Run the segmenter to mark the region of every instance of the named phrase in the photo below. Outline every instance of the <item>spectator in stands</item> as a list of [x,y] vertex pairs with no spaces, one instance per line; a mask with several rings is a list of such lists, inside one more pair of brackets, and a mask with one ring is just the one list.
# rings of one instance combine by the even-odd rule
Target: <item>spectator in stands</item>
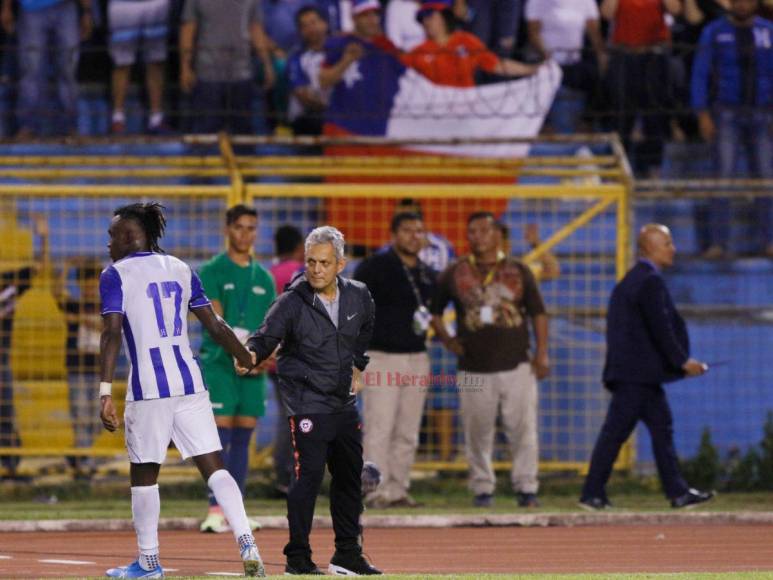
[[693,62],[696,48],[703,28],[712,21],[724,15],[729,10],[730,0],[683,0],[683,8],[682,15],[675,20],[671,27],[672,39],[674,46],[671,61],[675,92],[678,99],[678,107],[680,111],[675,114],[678,125],[671,125],[677,129],[673,136],[675,141],[687,140],[695,141],[700,139],[697,119],[692,110],[690,100],[690,88]]
[[317,7],[315,0],[261,0],[264,28],[269,36],[268,40],[273,67],[276,78],[276,82],[266,96],[267,116],[269,127],[274,128],[281,124],[287,124],[290,120],[288,116],[288,108],[290,103],[292,87],[288,83],[287,68],[289,64],[287,56],[301,45],[303,41],[299,34],[296,18],[298,12],[307,7]]
[[382,32],[379,0],[354,0],[352,7],[353,32],[330,38],[326,44],[325,62],[320,70],[320,85],[323,90],[332,89],[324,131],[329,134],[335,134],[343,128],[356,126],[356,134],[384,134],[386,113],[385,107],[389,100],[381,96],[397,92],[397,80],[403,68],[397,59],[398,50]]
[[[560,266],[558,261],[554,254],[548,250],[542,254],[538,260],[531,263],[527,264],[538,282],[556,279],[560,276]],[[496,224],[498,237],[498,248],[508,256],[512,254],[512,250],[509,239],[509,228],[504,221],[499,220]],[[541,244],[539,233],[539,229],[537,223],[531,223],[526,225],[524,232],[524,240],[532,250],[537,248]]]
[[348,19],[351,20],[351,0],[316,0],[316,4],[325,16],[331,35],[337,35],[343,32],[350,32],[352,28],[351,22],[348,22],[348,26],[345,30],[342,24],[342,7],[345,5],[349,13]]
[[[603,0],[600,7],[601,16],[610,22],[612,30],[609,68],[607,76],[607,89],[614,117],[610,126],[618,131],[628,151],[633,154],[634,167],[639,175],[656,173],[661,164],[664,141],[668,139],[670,132],[669,110],[672,104],[672,91],[668,54],[670,35],[665,16],[669,14],[676,16],[682,12],[681,0]],[[638,116],[641,120],[644,141],[633,150],[631,137]]]
[[644,421],[650,432],[659,478],[673,508],[685,508],[710,500],[713,492],[700,492],[689,487],[681,475],[673,439],[673,418],[662,384],[704,374],[708,369],[707,365],[690,357],[689,339],[686,324],[676,309],[661,274],[661,270],[672,266],[676,250],[669,229],[661,224],[647,224],[639,231],[638,242],[640,257],[637,263],[614,288],[609,303],[606,328],[607,350],[603,374],[604,386],[613,393],[606,418],[593,451],[590,467],[582,491],[580,506],[589,510],[600,510],[611,507],[605,488],[620,449],[631,434],[639,420]]
[[[20,80],[17,109],[19,128],[17,137],[24,138],[39,134],[42,122],[52,125],[57,119],[44,106],[43,96],[46,92],[47,78],[46,55],[52,55],[55,60],[55,74],[58,100],[65,120],[65,132],[70,135],[76,131],[78,89],[76,75],[79,56],[79,42],[89,37],[93,27],[91,0],[31,0],[19,0],[19,17],[17,34],[20,65]],[[0,19],[6,32],[10,34],[16,27],[13,8],[13,0],[2,0]]]
[[212,133],[223,130],[236,134],[252,134],[252,102],[255,91],[252,71],[251,48],[258,54],[262,65],[265,90],[274,84],[274,73],[269,52],[269,45],[261,21],[259,0],[246,0],[225,10],[221,0],[186,0],[182,16],[182,25],[180,29],[180,84],[183,92],[192,93],[193,129],[199,133]]
[[[15,260],[1,264],[0,279],[0,447],[17,447],[22,444],[16,427],[13,397],[13,377],[10,360],[10,355],[13,333],[14,317],[17,300],[32,286],[32,279],[39,268],[38,264],[24,265]],[[48,250],[48,224],[43,217],[33,217],[33,230],[39,237],[43,260],[47,260]],[[0,456],[0,464],[5,470],[6,477],[15,479],[19,456]]]
[[386,33],[389,38],[401,51],[408,52],[425,41],[424,29],[416,18],[419,9],[421,0],[389,0],[386,8],[385,27]]
[[131,67],[134,65],[138,51],[142,49],[146,88],[149,104],[148,133],[155,134],[164,131],[163,96],[165,67],[167,56],[168,25],[171,0],[108,0],[108,17],[110,33],[110,52],[114,67],[112,73],[112,109],[111,132],[115,134],[122,134],[126,128],[125,101],[130,80]]
[[270,42],[272,49],[278,51],[285,59],[292,49],[296,48],[302,41],[297,24],[297,14],[303,9],[311,7],[317,8],[315,0],[262,0],[263,21],[265,28],[270,37]]
[[425,228],[420,214],[404,212],[395,215],[391,222],[392,243],[388,250],[377,253],[361,262],[353,277],[366,284],[375,303],[376,313],[374,332],[369,349],[370,361],[363,385],[363,423],[364,427],[363,458],[376,464],[382,472],[381,486],[365,498],[366,505],[376,508],[399,507],[415,507],[419,505],[409,494],[410,474],[419,440],[419,433],[427,390],[430,385],[430,363],[426,343],[431,317],[428,307],[435,283],[436,273],[419,259],[419,254],[425,243]]
[[289,88],[291,92],[288,110],[288,119],[295,135],[321,135],[324,113],[330,97],[330,89],[323,90],[320,86],[319,72],[325,57],[324,47],[328,37],[328,25],[324,15],[319,9],[313,6],[306,6],[296,13],[296,25],[303,45],[291,53],[287,63],[287,76]]
[[515,48],[523,9],[523,0],[454,0],[454,14],[465,23],[465,28],[482,41],[487,47],[501,58],[511,57]]
[[[76,447],[91,447],[94,439],[101,427],[99,416],[100,407],[98,391],[99,379],[99,355],[102,320],[100,307],[99,282],[102,266],[98,261],[82,261],[75,269],[79,293],[76,297],[65,295],[61,297],[60,303],[66,317],[67,325],[67,352],[66,363],[68,375],[70,414],[72,419]],[[88,479],[92,476],[94,467],[89,457],[68,457],[68,462],[73,470],[76,479]],[[65,276],[70,272],[68,267],[62,272]]]
[[[699,26],[701,29],[710,22],[726,14],[730,9],[731,0],[684,0],[684,16],[687,22],[693,26]],[[693,40],[697,41],[698,37]]]
[[453,13],[451,0],[425,0],[422,4],[417,16],[425,31],[427,40],[402,58],[404,64],[415,69],[435,84],[459,87],[471,87],[475,85],[475,72],[481,70],[502,76],[521,76],[530,75],[537,71],[537,66],[526,64],[506,58],[501,58],[487,49],[480,39],[470,33],[456,29],[456,20]]
[[[467,459],[470,466],[470,487],[475,496],[474,506],[491,507],[496,481],[491,463],[498,413],[512,452],[511,483],[521,507],[538,506],[537,380],[549,374],[548,343],[548,321],[538,286],[529,268],[500,250],[495,217],[487,211],[470,215],[466,232],[472,254],[454,262],[441,274],[431,306],[433,328],[448,349],[459,356],[457,382],[460,397]],[[451,336],[443,323],[442,314],[448,301],[453,301],[457,322],[457,336]],[[528,320],[532,321],[536,342],[536,351],[530,361]]]
[[[283,225],[276,230],[274,238],[275,244],[276,260],[269,270],[274,278],[276,295],[279,296],[295,274],[304,269],[304,239],[301,232],[295,227],[291,225]],[[277,403],[278,418],[273,445],[273,459],[275,478],[275,489],[281,497],[286,497],[293,472],[293,453],[287,414],[279,394],[278,379],[274,363],[269,368],[269,376],[274,387],[274,392]]]
[[[601,33],[598,7],[595,0],[528,0],[525,13],[530,43],[544,59],[552,58],[562,67],[563,79],[547,119],[554,132],[561,134],[575,133],[589,95],[606,72],[608,61],[605,45]],[[595,63],[583,55],[584,40],[587,35],[595,55]]]
[[[723,178],[739,177],[737,164],[740,148],[746,154],[750,176],[773,180],[773,22],[754,16],[759,6],[758,0],[731,0],[730,13],[708,25],[703,31],[693,67],[692,86],[692,104],[698,115],[701,135],[708,142],[715,142],[719,176]],[[728,199],[713,199],[710,204],[708,222],[709,245],[704,255],[708,258],[719,258],[728,250],[730,218],[730,205]],[[773,258],[773,228],[770,197],[758,197],[755,201],[755,220],[760,250]]]

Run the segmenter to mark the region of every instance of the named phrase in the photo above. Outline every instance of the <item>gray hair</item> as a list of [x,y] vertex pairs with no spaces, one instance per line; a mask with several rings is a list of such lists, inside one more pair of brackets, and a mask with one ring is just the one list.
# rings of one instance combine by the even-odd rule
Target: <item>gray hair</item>
[[315,245],[328,243],[332,244],[335,252],[336,260],[339,261],[344,258],[345,250],[345,242],[344,235],[336,228],[332,226],[326,225],[317,228],[311,231],[306,238],[304,249],[307,254],[311,247]]

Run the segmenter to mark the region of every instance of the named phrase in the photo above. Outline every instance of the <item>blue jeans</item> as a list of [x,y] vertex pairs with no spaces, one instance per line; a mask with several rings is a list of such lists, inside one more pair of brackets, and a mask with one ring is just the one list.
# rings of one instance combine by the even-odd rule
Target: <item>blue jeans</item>
[[66,120],[66,132],[72,131],[76,128],[77,98],[78,91],[76,73],[79,54],[79,27],[77,6],[74,1],[66,0],[51,7],[36,11],[20,11],[18,27],[18,42],[21,76],[17,111],[20,127],[38,133],[41,123],[51,124],[55,118],[48,113],[44,114],[43,97],[46,85],[46,56],[50,55],[55,64],[57,93],[60,105]]
[[584,92],[564,86],[559,87],[550,110],[548,114],[547,121],[556,134],[574,134],[585,110],[586,96]]
[[494,52],[501,57],[512,57],[518,31],[522,9],[523,0],[468,0],[467,4],[471,15],[470,31],[477,36]]
[[[766,179],[773,179],[773,115],[770,111],[730,109],[717,109],[715,116],[715,121],[717,130],[716,145],[716,154],[720,178],[741,178],[746,177]],[[730,200],[726,198],[715,198],[710,201],[708,208],[708,245],[715,245],[727,249],[730,236],[730,225],[731,221]],[[764,251],[767,246],[773,243],[772,213],[773,197],[755,197],[754,204],[755,242]],[[742,173],[736,165],[742,150],[747,160],[747,173]]]

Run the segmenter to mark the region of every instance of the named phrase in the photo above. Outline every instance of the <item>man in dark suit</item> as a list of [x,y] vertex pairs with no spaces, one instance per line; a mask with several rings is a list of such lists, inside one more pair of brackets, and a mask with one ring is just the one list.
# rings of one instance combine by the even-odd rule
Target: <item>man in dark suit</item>
[[674,508],[682,508],[707,501],[713,497],[713,492],[701,492],[690,488],[681,475],[673,441],[673,423],[671,411],[662,384],[688,377],[701,376],[709,366],[689,356],[689,339],[685,322],[677,311],[660,273],[663,268],[672,266],[676,250],[669,229],[660,224],[649,224],[642,228],[638,237],[639,261],[615,287],[610,300],[607,317],[607,354],[603,377],[604,385],[613,393],[606,419],[592,454],[590,469],[583,487],[580,506],[592,511],[612,507],[604,490],[620,449],[641,419],[650,431],[659,476],[665,493]]

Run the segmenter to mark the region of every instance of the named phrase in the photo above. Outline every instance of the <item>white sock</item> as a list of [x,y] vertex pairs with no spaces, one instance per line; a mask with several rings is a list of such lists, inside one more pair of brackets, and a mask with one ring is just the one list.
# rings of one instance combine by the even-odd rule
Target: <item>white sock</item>
[[123,110],[115,110],[112,114],[112,122],[121,123],[125,122],[125,114]]
[[218,504],[222,509],[235,537],[238,542],[242,536],[248,535],[252,538],[252,533],[245,510],[242,495],[238,485],[228,471],[224,469],[220,469],[212,474],[207,482],[210,489],[213,493]]
[[131,487],[133,521],[136,532],[140,556],[139,560],[140,566],[147,570],[153,570],[158,564],[159,545],[158,534],[158,526],[160,514],[160,505],[159,486],[156,484],[151,486],[139,486]]
[[138,560],[140,566],[143,570],[150,571],[154,570],[160,566],[159,554],[157,553],[155,554],[140,554]]

